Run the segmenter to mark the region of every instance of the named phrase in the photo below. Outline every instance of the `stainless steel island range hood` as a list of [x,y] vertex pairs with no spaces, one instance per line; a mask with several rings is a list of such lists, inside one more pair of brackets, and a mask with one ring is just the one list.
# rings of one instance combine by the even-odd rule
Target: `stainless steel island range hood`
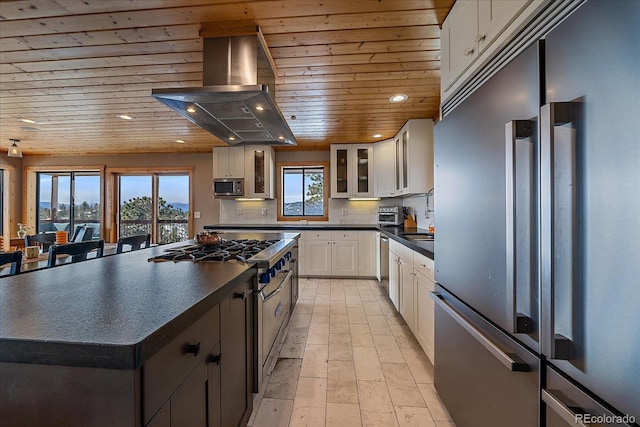
[[271,59],[259,29],[256,35],[207,38],[203,39],[203,87],[196,87],[161,89],[152,89],[152,96],[168,106],[195,124],[201,127],[230,145],[296,145],[295,138],[269,91],[269,87],[275,88],[275,76]]

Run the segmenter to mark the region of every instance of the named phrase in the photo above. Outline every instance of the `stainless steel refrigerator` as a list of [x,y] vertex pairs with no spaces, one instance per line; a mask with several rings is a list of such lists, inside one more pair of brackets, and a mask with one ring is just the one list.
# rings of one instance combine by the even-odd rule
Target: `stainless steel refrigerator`
[[546,426],[589,425],[589,421],[600,421],[602,425],[640,425],[640,417],[640,1],[589,1],[524,51],[442,119],[435,127],[435,170],[437,235],[435,242],[436,291],[431,295],[436,302],[435,386],[458,426]]

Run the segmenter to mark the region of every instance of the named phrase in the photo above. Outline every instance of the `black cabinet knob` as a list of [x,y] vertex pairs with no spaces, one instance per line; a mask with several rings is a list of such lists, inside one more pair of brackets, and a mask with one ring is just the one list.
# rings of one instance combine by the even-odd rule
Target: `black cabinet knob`
[[207,363],[214,363],[217,365],[219,365],[221,360],[221,354],[216,355],[210,354],[207,359]]
[[184,353],[187,354],[193,354],[193,356],[197,356],[200,350],[201,345],[199,342],[195,344],[186,344],[184,349]]

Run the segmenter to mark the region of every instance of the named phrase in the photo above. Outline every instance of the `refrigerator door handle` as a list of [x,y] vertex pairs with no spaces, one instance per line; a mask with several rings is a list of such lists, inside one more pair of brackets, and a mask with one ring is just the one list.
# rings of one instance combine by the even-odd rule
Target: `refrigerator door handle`
[[[534,321],[528,315],[517,312],[517,267],[524,258],[530,259],[534,252],[531,230],[535,216],[531,214],[536,202],[530,198],[535,196],[531,184],[533,177],[533,146],[529,151],[527,176],[530,182],[521,182],[518,178],[518,165],[523,166],[519,159],[517,144],[523,142],[530,145],[534,142],[530,138],[535,135],[535,120],[514,120],[505,124],[506,214],[506,271],[507,293],[507,321],[511,328],[510,332],[516,334],[520,333],[527,334],[534,332]],[[517,215],[517,198],[519,192],[530,195],[524,209],[528,210],[527,215]],[[524,242],[528,253],[522,253],[515,247],[523,235],[517,236],[517,230],[523,228],[530,230]],[[531,287],[531,280],[527,281]],[[529,265],[529,270],[534,266]],[[521,188],[525,185],[529,188]],[[527,221],[526,225],[521,223]]]
[[[576,103],[566,102],[544,104],[540,110],[540,190],[541,194],[540,229],[540,263],[542,331],[545,334],[541,340],[542,352],[552,359],[565,360],[571,359],[573,352],[573,344],[570,339],[556,332],[556,285],[559,280],[558,274],[561,267],[566,280],[572,281],[572,277],[567,280],[566,276],[571,274],[572,264],[571,254],[563,253],[571,250],[573,242],[560,242],[556,235],[561,229],[566,232],[573,229],[573,218],[563,218],[567,222],[572,222],[561,227],[555,227],[560,220],[555,211],[554,201],[563,195],[557,192],[573,186],[566,183],[562,185],[562,189],[556,187],[556,164],[562,162],[573,162],[575,156],[574,147],[569,148],[568,158],[556,158],[559,149],[555,136],[555,127],[572,122],[576,113]],[[556,248],[557,243],[564,243],[569,248],[556,254]],[[569,258],[569,262],[564,263],[555,255],[562,255],[564,259]],[[570,174],[564,173],[564,180]],[[572,204],[575,200],[568,200]],[[563,211],[570,211],[565,207]],[[564,237],[564,240],[573,238]],[[573,307],[568,307],[571,312]]]
[[555,395],[550,391],[543,389],[541,391],[541,397],[550,409],[561,417],[565,421],[572,426],[587,427],[580,419],[585,412],[580,408],[568,405],[564,403]]
[[482,345],[505,366],[511,371],[526,372],[530,371],[528,363],[518,359],[516,355],[506,353],[488,338],[446,302],[441,293],[432,291],[430,296],[440,308],[444,311]]

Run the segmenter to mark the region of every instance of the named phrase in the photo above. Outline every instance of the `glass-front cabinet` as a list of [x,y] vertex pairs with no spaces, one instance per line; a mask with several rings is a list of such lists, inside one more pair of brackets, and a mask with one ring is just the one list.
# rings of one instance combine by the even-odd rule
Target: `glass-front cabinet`
[[373,144],[333,144],[331,147],[331,198],[362,198],[374,196],[373,151]]
[[267,146],[245,146],[245,198],[263,198],[268,199],[275,198],[275,194],[274,190],[275,184],[275,159],[273,147]]

